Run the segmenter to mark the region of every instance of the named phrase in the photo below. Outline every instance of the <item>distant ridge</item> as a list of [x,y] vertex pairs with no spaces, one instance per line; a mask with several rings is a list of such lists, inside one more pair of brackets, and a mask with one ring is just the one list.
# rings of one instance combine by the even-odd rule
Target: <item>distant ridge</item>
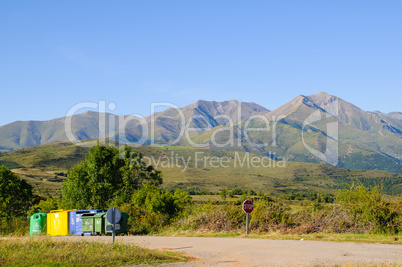
[[[300,95],[276,109],[271,111],[253,102],[249,103],[233,100],[220,102],[200,100],[181,109],[181,114],[173,108],[147,116],[143,121],[149,129],[154,129],[153,139],[149,136],[143,136],[144,130],[138,119],[130,120],[128,116],[120,116],[112,114],[103,114],[91,111],[72,116],[72,134],[78,141],[99,139],[99,127],[104,129],[105,137],[122,142],[134,142],[167,144],[175,140],[174,145],[187,146],[192,144],[186,138],[180,137],[186,127],[192,128],[191,141],[195,143],[218,149],[247,151],[263,155],[274,155],[292,161],[326,163],[313,155],[306,149],[305,144],[319,151],[325,151],[327,136],[327,123],[337,122],[339,137],[337,141],[339,146],[339,167],[358,169],[376,169],[402,173],[402,112],[382,113],[378,111],[363,111],[358,107],[336,96],[321,92],[310,96]],[[69,141],[64,129],[65,117],[47,121],[18,121],[0,127],[0,151],[7,151],[56,142]],[[262,117],[271,122],[270,132],[244,132],[245,124],[251,121],[254,128],[265,127]],[[322,119],[308,126],[302,134],[306,119],[318,109],[322,115]],[[220,147],[212,144],[211,140],[215,139],[221,144],[227,143],[232,136],[240,146],[230,146]],[[226,129],[230,126],[237,128],[232,135]],[[127,119],[124,129],[118,123]],[[181,124],[181,115],[185,118],[186,125]],[[100,115],[104,115],[105,122],[99,120]],[[251,144],[265,144],[262,148]],[[335,111],[333,103],[338,106]]]

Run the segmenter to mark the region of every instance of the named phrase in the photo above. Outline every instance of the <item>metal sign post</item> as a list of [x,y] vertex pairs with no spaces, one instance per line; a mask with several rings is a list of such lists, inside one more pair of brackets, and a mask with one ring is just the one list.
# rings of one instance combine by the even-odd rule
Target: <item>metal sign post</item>
[[245,200],[243,203],[242,208],[243,210],[246,214],[246,235],[250,234],[249,233],[249,214],[253,211],[254,207],[254,205],[252,201],[250,200]]
[[249,233],[249,215],[247,212],[246,217],[246,235],[250,234]]
[[[119,209],[114,207],[112,207],[107,211],[106,216],[107,221],[112,224],[112,234],[113,244],[115,241],[115,232],[117,227],[116,224],[117,223],[120,221],[121,217],[121,213]],[[117,229],[118,230],[121,228]],[[119,224],[118,226],[120,226]],[[107,228],[106,230],[108,230]]]
[[116,242],[115,241],[115,209],[113,206],[112,211],[112,223],[113,227],[112,236],[113,241],[112,243]]

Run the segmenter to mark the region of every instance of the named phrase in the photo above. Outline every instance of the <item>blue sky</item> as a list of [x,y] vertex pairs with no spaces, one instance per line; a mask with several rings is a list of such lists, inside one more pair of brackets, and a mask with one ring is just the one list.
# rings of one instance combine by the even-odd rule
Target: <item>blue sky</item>
[[115,114],[134,114],[149,115],[151,102],[171,102],[181,107],[201,99],[219,101],[234,99],[257,103],[269,109],[275,109],[300,94],[308,95],[323,91],[340,97],[365,110],[379,110],[383,112],[402,111],[402,1],[240,1],[232,0],[174,1],[18,1],[6,0],[0,2],[0,88],[2,92],[0,126],[18,120],[45,120],[64,116],[71,107],[80,102],[105,100],[116,104]]

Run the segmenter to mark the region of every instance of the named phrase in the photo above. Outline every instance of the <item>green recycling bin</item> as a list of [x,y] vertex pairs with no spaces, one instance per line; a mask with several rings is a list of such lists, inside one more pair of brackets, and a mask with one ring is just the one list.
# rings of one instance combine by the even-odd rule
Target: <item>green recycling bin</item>
[[47,230],[47,214],[45,213],[36,213],[31,216],[30,217],[30,236],[34,236],[42,234],[46,234]]
[[94,216],[98,213],[85,213],[81,216],[82,224],[82,234],[80,235],[84,236],[85,233],[92,235],[95,234],[95,218]]
[[96,213],[94,216],[94,231],[96,235],[100,235],[105,234],[105,221],[106,213],[104,212],[99,212],[101,213]]
[[[121,218],[119,222],[116,225],[118,229],[118,230],[115,231],[116,234],[123,234],[127,233],[128,229],[128,221],[129,215],[126,213],[122,212],[121,214]],[[106,214],[105,216],[105,224],[106,234],[112,234],[113,231],[108,229],[107,225],[111,225],[106,219]]]

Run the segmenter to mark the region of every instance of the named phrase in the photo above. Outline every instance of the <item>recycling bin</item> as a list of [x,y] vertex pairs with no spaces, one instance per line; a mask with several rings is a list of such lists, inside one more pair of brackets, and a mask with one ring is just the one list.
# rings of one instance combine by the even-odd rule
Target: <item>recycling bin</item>
[[85,213],[81,215],[82,225],[82,231],[81,235],[83,236],[86,232],[87,233],[92,235],[95,234],[95,217],[96,213]]
[[80,210],[70,211],[70,234],[75,235],[81,235],[82,233],[82,223],[81,216],[86,213],[93,213],[104,212],[106,211],[102,209],[99,209],[95,210]]
[[54,210],[47,214],[47,235],[54,236],[59,236],[68,235],[69,233],[69,212],[75,210]]
[[[117,234],[122,234],[127,233],[128,227],[128,220],[129,216],[127,213],[121,212],[121,218],[119,222],[116,225],[119,229],[114,232]],[[110,230],[108,226],[109,225],[113,225],[107,221],[105,217],[105,233],[108,234],[112,234],[113,230]]]
[[34,236],[42,234],[46,234],[47,230],[47,214],[45,213],[36,213],[31,216],[30,217],[30,236]]
[[101,212],[94,215],[94,231],[96,235],[100,235],[105,234],[105,220],[106,214],[105,212]]

